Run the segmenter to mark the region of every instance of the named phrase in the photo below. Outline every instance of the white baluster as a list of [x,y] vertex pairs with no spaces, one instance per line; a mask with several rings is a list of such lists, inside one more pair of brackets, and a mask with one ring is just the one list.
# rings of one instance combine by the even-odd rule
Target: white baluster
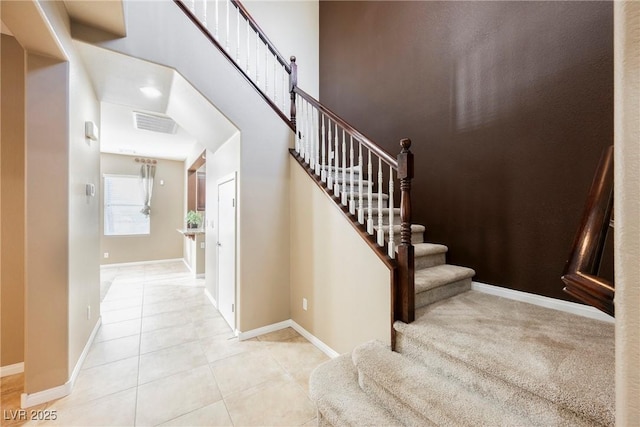
[[320,142],[319,125],[318,121],[320,112],[316,109],[314,111],[314,138],[316,142],[315,146],[316,148],[316,169],[315,174],[321,176],[320,155]]
[[219,0],[215,0],[215,24],[214,35],[216,39],[218,39],[219,29]]
[[250,73],[250,22],[248,18],[246,21],[246,41],[247,45],[246,56],[246,72],[249,77]]
[[207,26],[207,0],[204,0],[203,3],[203,24],[206,28]]
[[358,164],[360,169],[359,171],[358,194],[358,221],[360,224],[364,224],[364,220],[365,216],[364,217],[363,196],[363,180],[364,172],[362,169],[363,162],[362,149],[362,143],[358,140],[359,149],[358,160]]
[[[303,152],[301,145],[300,137],[301,133],[300,131],[301,127],[301,123],[297,121],[296,130],[295,140],[296,142],[296,152],[302,157],[304,153]],[[295,108],[296,110],[296,117],[300,118],[300,102],[296,102]]]
[[[373,211],[372,185],[368,185],[368,203],[367,210],[368,212],[367,230],[370,235],[374,235]],[[372,166],[371,149],[368,149],[368,173],[367,175],[369,180],[371,181],[372,171]]]
[[274,65],[273,70],[273,79],[274,77],[273,84],[273,88],[274,98],[273,100],[275,105],[277,105],[278,99],[277,92],[278,94],[277,87],[277,56],[274,55],[273,62]]
[[350,214],[355,215],[354,192],[354,155],[353,136],[350,136],[350,174],[349,191],[350,195],[349,206],[349,210]]
[[269,83],[268,76],[268,71],[269,67],[268,65],[269,51],[268,46],[269,45],[265,44],[265,75],[264,79],[265,83],[265,94],[268,98],[268,81]]
[[240,11],[237,7],[236,10],[236,38],[237,36],[236,45],[236,63],[240,65],[240,46],[241,42],[240,37]]
[[308,126],[308,117],[309,103],[305,100],[303,104],[304,128],[303,128],[305,132],[304,136],[305,148],[305,161],[310,165],[311,159],[310,154],[310,138]]
[[282,87],[283,91],[282,104],[282,111],[284,112],[288,111],[286,109],[287,89],[286,78],[287,73],[285,69],[283,67],[282,72]]
[[326,146],[325,141],[326,143],[325,134],[325,118],[323,113],[321,116],[321,143],[322,147],[321,148],[322,152],[321,169],[320,174],[322,182],[327,182],[326,161]]
[[335,126],[335,132],[334,136],[335,140],[334,144],[335,170],[335,179],[334,186],[333,190],[335,195],[339,197],[340,195],[340,186],[339,177],[338,173],[340,152],[339,149],[339,134],[338,125],[336,121]]
[[383,178],[382,160],[378,156],[378,221],[377,242],[379,246],[384,246],[384,240],[383,219],[383,204],[382,200]]
[[328,166],[327,170],[329,175],[328,176],[328,183],[327,188],[331,190],[333,189],[333,175],[332,164],[335,157],[332,151],[332,142],[333,144],[332,135],[332,129],[333,127],[329,118],[328,120],[327,118],[328,132],[327,148],[328,152]]
[[342,164],[343,170],[342,194],[341,201],[344,206],[347,206],[348,195],[347,192],[347,173],[346,166],[347,168],[346,155],[346,133],[343,128],[342,135]]
[[388,252],[388,256],[393,259],[395,258],[395,254],[394,231],[394,200],[393,196],[394,192],[394,176],[393,178],[394,169],[389,165],[390,173],[389,182],[388,186],[389,198],[389,237]]
[[256,32],[256,65],[255,63],[256,71],[256,84],[259,88],[259,49],[260,43],[259,34],[260,33]]
[[226,0],[226,38],[225,49],[228,53],[229,49],[229,31],[230,27],[229,22],[230,1]]
[[314,136],[313,117],[313,107],[309,102],[308,107],[308,129],[309,141],[310,159],[310,163],[311,169],[315,170],[316,159],[315,156],[315,140]]

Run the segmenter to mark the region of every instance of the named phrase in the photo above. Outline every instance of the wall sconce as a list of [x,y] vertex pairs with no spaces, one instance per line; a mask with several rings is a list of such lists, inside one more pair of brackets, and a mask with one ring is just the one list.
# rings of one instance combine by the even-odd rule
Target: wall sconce
[[85,124],[85,137],[91,140],[93,140],[97,141],[99,138],[99,130],[96,124],[91,121],[86,121]]

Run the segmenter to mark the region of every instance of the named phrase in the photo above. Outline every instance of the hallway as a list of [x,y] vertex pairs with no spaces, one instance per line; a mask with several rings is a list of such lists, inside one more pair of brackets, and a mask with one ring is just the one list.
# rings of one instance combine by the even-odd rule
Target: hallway
[[204,281],[193,277],[181,261],[126,267],[102,267],[103,288],[107,289],[102,305],[102,325],[88,354],[71,395],[50,404],[48,409],[57,411],[57,421],[36,424],[79,425],[142,425],[146,426],[161,425],[315,425],[316,410],[308,397],[308,378],[311,370],[329,358],[292,329],[288,328],[242,342],[233,336],[229,327],[204,294]]

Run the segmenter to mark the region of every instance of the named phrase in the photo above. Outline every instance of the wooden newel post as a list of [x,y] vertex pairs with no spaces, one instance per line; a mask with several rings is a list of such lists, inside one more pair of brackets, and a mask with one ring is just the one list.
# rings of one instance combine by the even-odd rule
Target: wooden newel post
[[291,65],[290,63],[291,70],[289,82],[289,90],[291,99],[290,108],[290,116],[292,124],[296,129],[296,100],[295,89],[297,86],[297,68],[296,59],[295,55],[290,57]]
[[398,285],[396,289],[396,296],[395,319],[407,323],[415,321],[415,291],[414,274],[415,270],[414,261],[414,248],[411,242],[411,181],[414,175],[413,153],[410,152],[411,139],[402,139],[400,142],[402,149],[397,158],[398,166],[398,177],[400,181],[401,198],[400,207],[401,229],[401,240],[398,248],[397,259],[399,271]]

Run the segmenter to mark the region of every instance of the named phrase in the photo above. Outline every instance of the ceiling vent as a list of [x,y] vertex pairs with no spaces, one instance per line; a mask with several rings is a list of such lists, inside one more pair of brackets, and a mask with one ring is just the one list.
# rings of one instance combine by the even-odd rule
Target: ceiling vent
[[169,134],[175,134],[177,130],[177,123],[169,117],[133,111],[135,124],[137,129],[145,130]]

